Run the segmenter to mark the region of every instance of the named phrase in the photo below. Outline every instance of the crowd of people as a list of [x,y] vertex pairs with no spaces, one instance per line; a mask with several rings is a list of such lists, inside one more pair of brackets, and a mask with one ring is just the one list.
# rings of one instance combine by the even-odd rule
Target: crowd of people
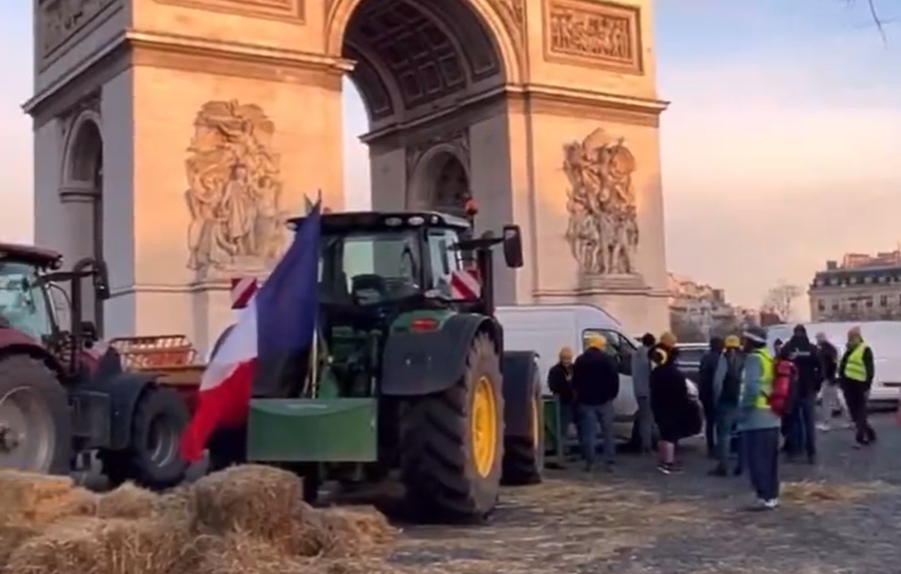
[[[739,335],[713,339],[699,366],[697,385],[704,418],[702,422],[679,361],[679,349],[672,333],[665,333],[658,339],[649,333],[643,336],[638,351],[632,356],[630,368],[637,410],[638,447],[643,454],[652,452],[656,435],[657,469],[664,474],[681,473],[682,467],[676,459],[677,442],[698,433],[704,424],[707,454],[716,463],[709,473],[714,476],[742,475],[747,468],[756,499],[749,509],[770,510],[779,506],[779,467],[781,450],[789,462],[801,458],[809,464],[817,464],[817,429],[828,430],[830,421],[848,415],[855,426],[855,448],[864,448],[876,442],[877,436],[868,419],[867,403],[875,372],[873,354],[857,327],[849,330],[846,348],[841,354],[821,332],[811,341],[803,324],[797,326],[788,342],[776,341],[771,353],[764,328],[751,327]],[[588,339],[585,351],[576,357],[570,348],[561,349],[558,363],[548,372],[548,385],[560,402],[561,429],[575,425],[586,472],[597,467],[598,430],[601,434],[605,469],[611,472],[615,462],[614,401],[619,394],[621,366],[615,354],[607,352],[607,340],[598,334]]]

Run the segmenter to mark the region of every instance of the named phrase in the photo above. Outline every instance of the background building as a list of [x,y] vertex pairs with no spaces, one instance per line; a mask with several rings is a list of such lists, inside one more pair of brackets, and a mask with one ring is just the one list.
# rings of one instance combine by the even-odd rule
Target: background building
[[757,312],[727,303],[724,289],[713,287],[707,284],[699,283],[690,278],[669,272],[669,303],[671,328],[682,342],[705,341],[712,335],[725,335],[741,329],[745,324],[757,322]]
[[845,254],[840,262],[832,260],[826,262],[826,268],[816,273],[808,289],[811,317],[813,321],[901,319],[901,249],[872,255],[853,253]]

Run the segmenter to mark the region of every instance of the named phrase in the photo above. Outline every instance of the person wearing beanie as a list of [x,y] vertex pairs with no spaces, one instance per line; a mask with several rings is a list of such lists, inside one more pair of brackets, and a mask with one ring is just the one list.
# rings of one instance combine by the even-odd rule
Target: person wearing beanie
[[779,466],[780,418],[771,408],[768,397],[772,392],[775,373],[774,362],[767,349],[767,332],[759,327],[751,327],[744,333],[745,345],[745,357],[739,403],[738,427],[744,452],[743,462],[748,467],[751,483],[757,499],[755,503],[749,506],[748,510],[771,510],[779,507]]
[[[735,335],[729,335],[724,341],[724,351],[719,361],[714,380],[714,391],[716,431],[717,438],[716,442],[717,464],[709,473],[714,476],[726,476],[728,472],[728,466],[731,438],[735,429],[738,413],[738,407],[741,391],[741,376],[745,358],[741,348],[741,339]],[[732,472],[736,475],[740,474],[742,470],[742,464],[739,447],[738,463]]]
[[860,327],[855,327],[849,330],[846,349],[840,361],[838,372],[840,380],[840,384],[847,406],[856,429],[856,447],[866,446],[876,442],[877,437],[875,431],[868,421],[868,400],[875,373],[873,352],[863,339]]
[[573,377],[573,365],[574,353],[570,347],[562,347],[559,352],[557,363],[549,369],[547,377],[548,387],[557,399],[559,406],[559,429],[565,442],[570,435],[569,428],[575,424],[577,433],[578,429],[575,402],[575,394],[572,381]]
[[[662,336],[659,343],[650,352],[652,367],[650,378],[650,389],[651,407],[655,422],[658,428],[659,439],[658,444],[658,470],[664,474],[671,474],[682,470],[675,460],[675,445],[682,435],[683,415],[691,407],[685,375],[678,368],[678,351],[674,338],[669,339]],[[672,346],[667,346],[665,340]]]
[[644,453],[648,453],[652,450],[653,416],[650,404],[650,382],[651,364],[649,353],[656,343],[655,336],[647,332],[641,339],[641,345],[632,357],[632,372],[633,390],[638,408],[637,416],[638,442],[636,446]]
[[659,339],[659,346],[665,350],[669,350],[675,348],[677,343],[677,340],[675,336],[672,332],[667,331],[662,334]]
[[572,380],[578,412],[579,435],[586,471],[592,471],[595,461],[598,425],[603,433],[603,444],[607,470],[612,471],[615,454],[615,435],[614,431],[615,413],[613,403],[619,392],[619,370],[615,359],[607,351],[607,341],[602,335],[592,335],[588,340],[586,349],[574,362]]

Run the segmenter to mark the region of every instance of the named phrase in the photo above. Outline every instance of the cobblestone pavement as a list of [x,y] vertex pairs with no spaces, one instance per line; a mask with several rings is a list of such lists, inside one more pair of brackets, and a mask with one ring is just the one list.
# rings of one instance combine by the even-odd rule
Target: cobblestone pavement
[[579,470],[552,471],[543,485],[504,490],[500,508],[488,525],[463,528],[415,526],[405,528],[404,539],[391,558],[394,563],[411,567],[413,571],[455,574],[600,574],[605,573],[628,574],[884,574],[897,570],[901,534],[901,430],[895,428],[892,416],[880,415],[873,418],[881,441],[870,450],[852,450],[852,431],[835,429],[819,435],[821,458],[818,466],[783,464],[783,506],[776,512],[750,514],[739,509],[752,499],[748,478],[717,478],[706,476],[710,466],[696,443],[686,447],[683,460],[687,468],[683,475],[663,476],[656,472],[651,458],[622,455],[614,473],[597,472],[590,475]]

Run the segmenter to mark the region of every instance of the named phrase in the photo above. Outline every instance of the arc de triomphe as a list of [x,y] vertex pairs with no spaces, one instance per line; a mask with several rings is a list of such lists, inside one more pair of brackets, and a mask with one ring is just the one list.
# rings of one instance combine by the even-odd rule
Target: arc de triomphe
[[603,305],[633,330],[662,329],[668,324],[658,121],[667,104],[657,99],[651,1],[526,0],[36,0],[34,96],[24,107],[34,120],[36,242],[63,251],[69,262],[86,255],[103,256],[109,262],[113,295],[105,307],[105,335],[185,333],[203,350],[230,319],[228,280],[233,276],[269,270],[288,240],[282,219],[305,209],[305,197],[321,189],[325,206],[338,210],[343,206],[342,78],[348,74],[360,89],[370,118],[370,131],[361,138],[369,146],[374,209],[433,208],[454,211],[470,192],[482,209],[478,220],[487,227],[514,220],[525,231],[526,267],[500,275],[498,300],[504,303],[591,302]]

